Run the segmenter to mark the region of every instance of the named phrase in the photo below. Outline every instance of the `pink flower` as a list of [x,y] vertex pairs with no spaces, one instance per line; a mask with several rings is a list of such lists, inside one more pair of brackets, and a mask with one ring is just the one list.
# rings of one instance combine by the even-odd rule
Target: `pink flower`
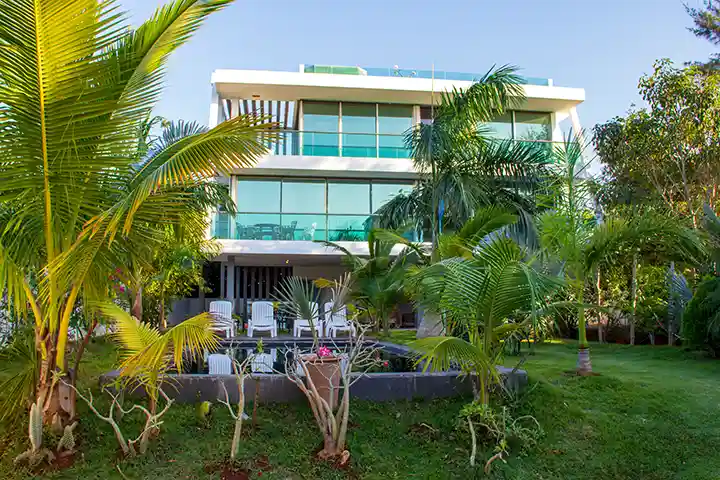
[[317,352],[318,357],[328,357],[332,355],[332,354],[329,348],[325,347],[320,347]]
[[121,293],[125,293],[125,287],[121,285],[119,288],[119,289]]
[[383,364],[384,367],[388,367],[389,363],[388,361],[384,361]]
[[115,271],[118,275],[119,274],[122,272],[121,268],[117,267]]

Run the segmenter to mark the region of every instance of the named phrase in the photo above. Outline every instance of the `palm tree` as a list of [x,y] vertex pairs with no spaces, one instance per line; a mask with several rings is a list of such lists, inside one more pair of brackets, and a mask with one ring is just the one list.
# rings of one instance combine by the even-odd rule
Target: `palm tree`
[[[411,267],[408,274],[408,284],[416,303],[424,309],[435,311],[445,317],[450,329],[456,336],[429,337],[414,341],[411,346],[422,353],[420,360],[426,369],[445,370],[456,364],[466,373],[476,375],[475,400],[487,405],[489,398],[489,386],[499,379],[495,368],[502,353],[500,342],[526,326],[525,322],[511,321],[525,316],[536,317],[545,302],[545,298],[562,284],[556,277],[545,275],[526,262],[528,252],[507,236],[503,229],[518,219],[502,215],[489,222],[497,212],[490,209],[480,213],[475,225],[487,225],[468,238],[449,236],[440,237],[441,250],[453,255],[433,263]],[[474,229],[470,221],[467,231]]]
[[577,367],[578,374],[586,374],[592,371],[586,330],[584,294],[587,281],[600,265],[628,257],[626,252],[631,252],[630,256],[656,254],[680,261],[696,261],[702,255],[703,245],[693,231],[683,227],[673,219],[657,215],[647,215],[634,219],[608,218],[599,223],[592,209],[594,185],[587,172],[589,164],[583,157],[584,147],[578,136],[570,135],[563,144],[554,147],[553,175],[549,178],[547,210],[539,216],[538,221],[542,250],[546,258],[559,262],[559,273],[565,277],[577,308],[578,336],[579,345]]
[[[187,182],[176,187],[185,193],[186,214],[179,218],[181,223],[169,223],[161,225],[143,224],[144,229],[156,227],[155,235],[164,239],[158,248],[147,248],[146,244],[135,245],[126,250],[126,258],[121,261],[122,268],[117,274],[128,288],[132,306],[132,315],[138,319],[143,321],[143,292],[152,282],[160,284],[159,299],[161,304],[159,310],[159,324],[166,327],[164,302],[166,297],[163,285],[167,283],[168,278],[181,272],[196,269],[198,265],[218,254],[217,245],[212,241],[206,240],[205,219],[208,209],[221,208],[233,216],[236,212],[235,204],[227,185],[207,179],[199,179],[195,182]],[[174,148],[177,143],[190,136],[206,133],[209,129],[194,122],[172,122],[159,117],[155,117],[142,124],[137,154],[139,157],[133,168],[138,174],[147,169],[156,157]],[[162,130],[159,136],[152,135],[152,128],[158,124],[162,124]],[[129,191],[133,186],[129,184],[125,187]]]
[[369,256],[365,257],[354,254],[344,247],[336,243],[327,241],[316,241],[345,254],[344,259],[350,270],[352,280],[349,297],[361,306],[367,313],[376,329],[382,328],[385,335],[389,335],[390,317],[396,307],[404,298],[403,284],[405,271],[409,262],[411,254],[423,255],[421,248],[410,242],[406,243],[410,248],[406,248],[395,255],[391,252],[401,238],[396,232],[390,237],[385,233],[374,229],[369,232],[367,241]]
[[161,92],[166,62],[170,54],[187,41],[209,15],[227,6],[230,0],[176,0],[157,10],[152,18],[133,31],[114,3],[89,0],[17,0],[1,2],[0,21],[3,32],[0,59],[0,179],[0,278],[0,291],[6,291],[18,313],[33,321],[40,362],[36,398],[42,401],[45,421],[66,421],[75,411],[60,402],[57,378],[67,374],[68,327],[78,299],[107,300],[110,274],[129,249],[161,242],[156,225],[171,223],[184,224],[189,228],[204,229],[203,218],[187,215],[185,187],[221,173],[228,176],[233,169],[250,166],[265,150],[267,127],[262,118],[238,116],[208,131],[195,133],[178,141],[138,169],[135,162],[144,155],[141,130]]
[[408,133],[406,142],[411,149],[415,167],[420,175],[420,182],[410,194],[397,196],[378,211],[376,227],[396,229],[410,225],[417,232],[429,224],[433,245],[444,227],[458,228],[471,217],[478,206],[500,204],[511,207],[523,216],[525,227],[533,225],[528,214],[535,206],[530,199],[544,174],[544,166],[548,159],[546,144],[523,142],[490,140],[488,130],[480,125],[489,122],[524,100],[524,92],[513,67],[505,66],[491,70],[467,90],[454,89],[441,95],[440,103],[434,110],[432,123],[419,125]]

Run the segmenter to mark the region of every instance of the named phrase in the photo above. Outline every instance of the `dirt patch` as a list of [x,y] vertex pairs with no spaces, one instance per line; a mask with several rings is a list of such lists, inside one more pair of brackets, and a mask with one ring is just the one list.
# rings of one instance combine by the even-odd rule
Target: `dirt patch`
[[210,474],[219,474],[220,480],[249,480],[251,477],[251,472],[229,461],[220,462],[211,464],[205,464],[204,469],[205,473]]
[[272,466],[269,461],[267,455],[259,455],[254,459],[253,464],[255,468],[261,471],[272,471]]

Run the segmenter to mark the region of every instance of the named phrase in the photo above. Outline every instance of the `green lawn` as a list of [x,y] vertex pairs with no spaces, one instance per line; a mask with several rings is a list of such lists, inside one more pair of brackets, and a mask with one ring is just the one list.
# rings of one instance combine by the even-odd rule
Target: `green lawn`
[[[574,367],[575,352],[572,344],[539,345],[524,366],[530,373],[532,387],[524,396],[520,411],[535,415],[546,433],[539,447],[522,457],[512,456],[506,466],[496,462],[490,478],[529,479],[720,479],[720,382],[720,364],[692,353],[665,347],[593,346],[593,366],[600,376],[581,378],[564,374]],[[340,472],[311,458],[320,441],[308,409],[304,404],[285,406],[260,407],[258,429],[245,438],[242,447],[243,464],[251,471],[251,478],[290,479],[327,479],[486,478],[480,468],[474,471],[467,465],[469,445],[465,434],[457,430],[457,413],[465,400],[459,400],[381,404],[354,402],[349,444],[352,455],[352,470]],[[83,421],[78,434],[82,454],[73,468],[48,475],[53,478],[121,478],[116,463],[128,479],[220,478],[217,473],[206,473],[206,466],[225,459],[233,430],[228,413],[215,405],[209,426],[199,425],[194,416],[194,407],[178,405],[170,409],[161,435],[145,457],[118,461],[112,432],[82,408]],[[18,442],[5,443],[0,468],[0,478],[26,478],[28,474],[11,466],[12,459],[27,443],[21,431]],[[116,353],[102,342],[91,347],[85,372],[94,376],[111,365]],[[482,451],[481,459],[489,456],[490,451]],[[511,365],[518,359],[509,358],[506,364]],[[433,428],[417,427],[421,422]]]

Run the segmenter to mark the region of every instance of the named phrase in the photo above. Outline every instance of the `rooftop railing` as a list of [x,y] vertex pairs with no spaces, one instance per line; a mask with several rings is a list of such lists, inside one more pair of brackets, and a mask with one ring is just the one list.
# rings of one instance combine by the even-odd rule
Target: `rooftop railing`
[[[349,75],[366,76],[394,77],[434,79],[441,80],[466,81],[474,82],[480,80],[485,75],[477,73],[472,73],[408,69],[392,68],[360,67],[335,66],[313,65],[305,65],[304,70],[305,73],[319,73]],[[546,86],[552,86],[552,81],[546,78],[521,76],[520,84]]]

